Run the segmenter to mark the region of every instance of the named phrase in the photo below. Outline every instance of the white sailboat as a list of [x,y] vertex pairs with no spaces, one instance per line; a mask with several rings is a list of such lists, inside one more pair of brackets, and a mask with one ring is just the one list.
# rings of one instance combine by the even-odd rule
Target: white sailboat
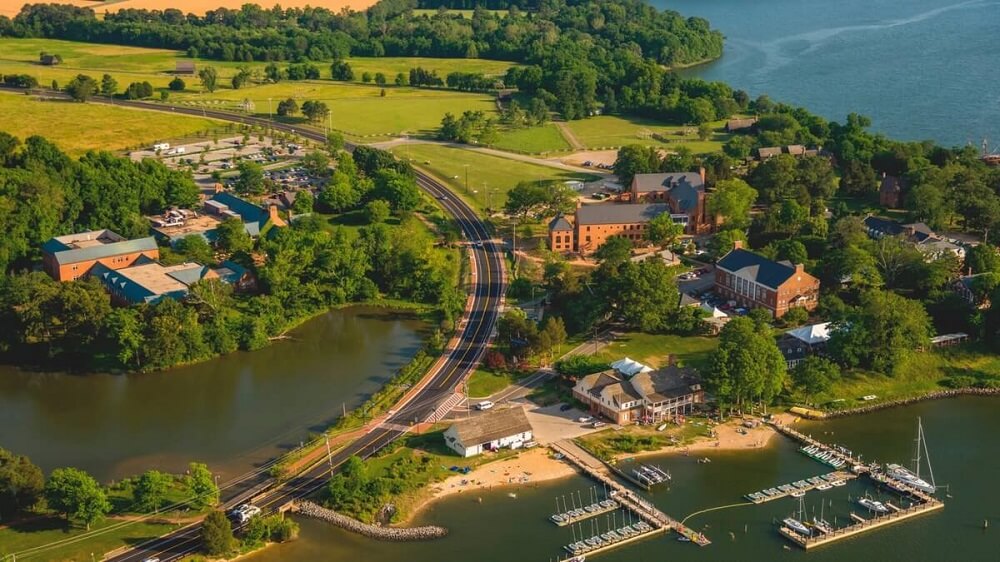
[[804,518],[804,500],[799,497],[799,508],[797,518],[793,517],[788,517],[782,520],[784,526],[801,535],[808,537],[812,535],[812,530],[802,522]]
[[[887,464],[886,471],[888,476],[925,493],[932,494],[936,491],[936,485],[922,426],[922,420],[918,416],[918,427],[915,447],[916,451],[913,470],[909,469],[898,464]],[[921,468],[922,460],[926,460],[929,482],[921,477]]]

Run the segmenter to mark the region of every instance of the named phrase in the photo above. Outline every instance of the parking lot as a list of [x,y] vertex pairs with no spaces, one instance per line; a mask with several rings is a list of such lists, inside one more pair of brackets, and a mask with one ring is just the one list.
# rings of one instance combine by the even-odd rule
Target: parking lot
[[543,445],[564,439],[571,439],[604,429],[609,426],[594,428],[592,423],[579,421],[581,417],[587,417],[591,415],[576,408],[562,410],[562,404],[557,404],[544,407],[539,407],[528,403],[525,412],[533,429],[534,440]]

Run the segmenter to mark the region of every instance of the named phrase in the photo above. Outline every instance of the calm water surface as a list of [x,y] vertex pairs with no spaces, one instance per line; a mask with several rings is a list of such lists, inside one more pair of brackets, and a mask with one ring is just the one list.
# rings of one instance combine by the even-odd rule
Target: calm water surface
[[1000,1],[984,0],[651,0],[656,7],[673,9],[685,15],[705,17],[727,36],[725,55],[718,61],[688,72],[707,79],[724,81],[753,95],[768,94],[774,99],[802,105],[817,113],[842,122],[848,113],[856,112],[871,116],[875,129],[904,140],[932,139],[947,145],[962,145],[970,141],[977,146],[987,137],[993,146],[1000,147]]
[[46,470],[61,466],[78,466],[105,480],[152,469],[183,470],[192,459],[206,462],[224,478],[242,473],[307,437],[311,429],[338,418],[344,406],[350,409],[376,390],[421,347],[423,325],[419,320],[379,310],[356,308],[333,311],[311,320],[292,333],[290,339],[252,353],[238,353],[204,363],[163,372],[137,375],[30,373],[0,366],[0,446],[29,456]]
[[[801,424],[805,431],[844,445],[875,460],[909,462],[918,415],[922,417],[938,484],[951,484],[945,510],[810,552],[784,549],[786,542],[777,534],[772,521],[788,516],[798,505],[793,498],[757,506],[728,508],[692,517],[687,524],[704,529],[714,543],[704,548],[678,542],[675,535],[659,536],[594,558],[603,562],[633,562],[675,560],[801,560],[820,561],[867,560],[940,560],[997,561],[1000,557],[1000,423],[1000,399],[964,398],[923,404],[832,422]],[[364,562],[417,561],[462,562],[470,560],[492,562],[555,560],[562,545],[572,542],[572,531],[555,527],[545,519],[555,508],[555,497],[582,490],[585,497],[592,482],[579,476],[557,482],[519,488],[516,499],[507,498],[506,491],[483,494],[483,503],[477,503],[473,495],[453,497],[434,505],[419,521],[447,526],[452,532],[446,539],[427,543],[394,544],[369,541],[311,520],[301,519],[301,540],[271,548],[249,559],[255,562],[355,561],[362,552]],[[672,488],[654,493],[651,498],[663,510],[679,519],[704,509],[740,503],[744,493],[828,472],[828,468],[800,454],[790,440],[780,437],[766,450],[710,454],[712,464],[698,464],[693,457],[667,456],[652,460],[674,473]],[[843,525],[851,512],[862,513],[853,500],[868,491],[877,496],[880,491],[857,482],[826,492],[810,492],[805,499],[807,511],[819,510],[821,500],[829,501],[825,509],[826,518]],[[991,527],[984,532],[982,522],[990,517]]]

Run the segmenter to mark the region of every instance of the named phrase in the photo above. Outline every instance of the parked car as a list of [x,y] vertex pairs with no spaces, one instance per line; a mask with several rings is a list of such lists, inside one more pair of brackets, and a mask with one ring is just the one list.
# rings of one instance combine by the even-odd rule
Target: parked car
[[588,423],[593,421],[593,417],[589,416],[584,416],[577,419],[581,423]]
[[592,427],[596,429],[602,427],[606,425],[604,422],[600,421],[595,421],[592,423]]
[[559,409],[561,410],[559,411],[567,411],[573,408],[574,407],[570,404],[562,404]]

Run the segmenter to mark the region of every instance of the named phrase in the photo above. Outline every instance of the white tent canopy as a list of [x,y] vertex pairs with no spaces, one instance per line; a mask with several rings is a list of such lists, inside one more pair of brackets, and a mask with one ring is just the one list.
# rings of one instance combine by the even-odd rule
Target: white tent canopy
[[625,356],[625,358],[612,363],[611,367],[616,371],[627,377],[631,377],[637,374],[653,371],[653,369],[629,358]]

